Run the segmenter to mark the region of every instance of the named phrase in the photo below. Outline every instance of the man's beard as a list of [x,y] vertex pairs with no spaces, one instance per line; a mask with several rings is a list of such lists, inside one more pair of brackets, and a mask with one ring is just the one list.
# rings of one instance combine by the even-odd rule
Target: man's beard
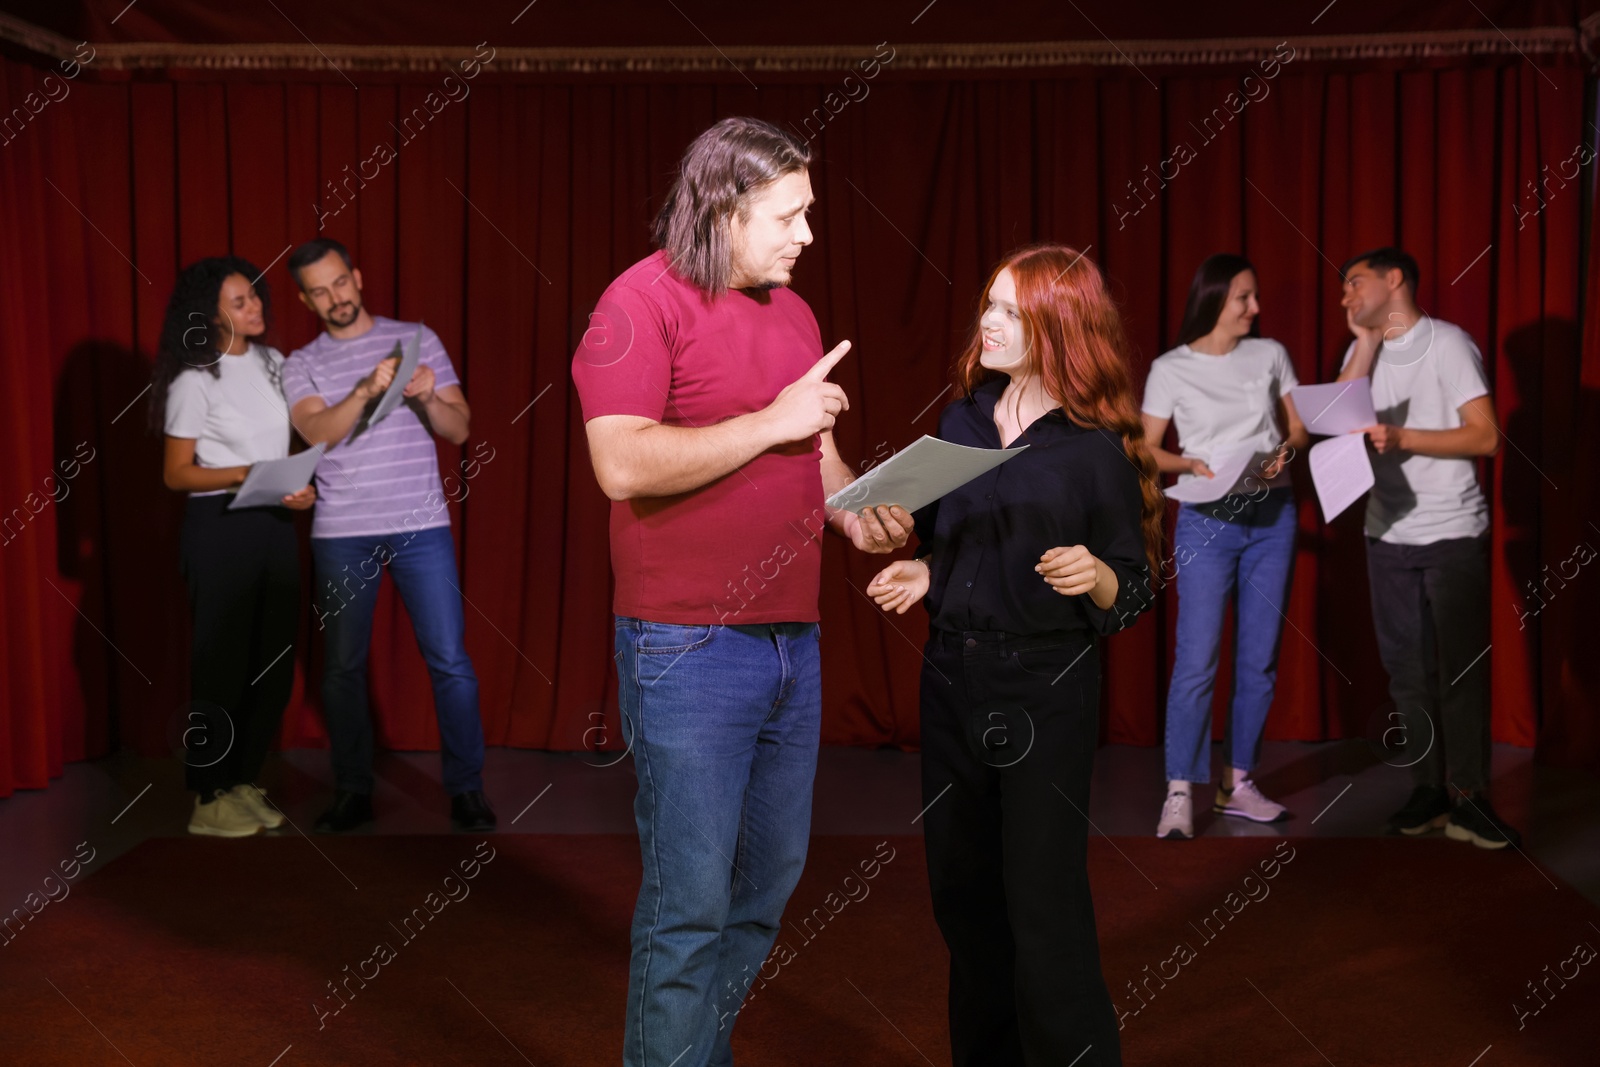
[[[330,308],[327,318],[327,322],[332,325],[341,328],[351,325],[359,315],[362,307],[358,301],[345,304],[340,304]],[[339,308],[349,307],[348,318],[341,321]]]

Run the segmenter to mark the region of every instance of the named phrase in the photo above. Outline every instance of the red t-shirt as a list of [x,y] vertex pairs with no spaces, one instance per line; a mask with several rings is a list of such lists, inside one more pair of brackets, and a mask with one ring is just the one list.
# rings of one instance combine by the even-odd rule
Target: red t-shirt
[[[768,451],[729,474],[695,490],[674,496],[613,502],[610,516],[611,556],[616,580],[615,614],[678,624],[817,622],[821,563],[820,538],[825,521],[818,435]],[[756,293],[734,290],[713,299],[667,268],[667,254],[659,251],[625,271],[603,293],[573,359],[573,373],[586,421],[608,415],[639,415],[670,426],[703,427],[763,409],[823,356],[820,332],[811,310],[799,296],[785,288]]]

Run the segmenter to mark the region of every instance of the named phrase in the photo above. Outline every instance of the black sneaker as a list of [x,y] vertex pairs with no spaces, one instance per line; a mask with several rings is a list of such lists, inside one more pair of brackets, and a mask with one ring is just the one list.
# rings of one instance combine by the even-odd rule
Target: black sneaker
[[452,797],[451,808],[451,817],[456,826],[463,831],[476,832],[495,830],[497,823],[496,817],[481,791],[470,791]]
[[373,812],[370,795],[338,790],[330,807],[318,818],[313,827],[314,833],[343,833],[373,820]]
[[1447,790],[1441,786],[1421,785],[1414,789],[1405,805],[1390,817],[1389,824],[1391,829],[1409,836],[1421,835],[1437,828],[1445,827],[1450,818],[1452,810]]
[[1451,839],[1472,842],[1475,846],[1485,849],[1501,849],[1509,845],[1520,847],[1521,841],[1519,832],[1499,818],[1485,794],[1463,794],[1449,819],[1444,831]]

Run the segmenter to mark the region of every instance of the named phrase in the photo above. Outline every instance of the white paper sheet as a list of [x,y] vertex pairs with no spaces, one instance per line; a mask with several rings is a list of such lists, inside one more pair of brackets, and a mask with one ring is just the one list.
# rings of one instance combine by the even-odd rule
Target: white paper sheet
[[1297,413],[1311,434],[1323,436],[1341,435],[1364,429],[1378,423],[1371,396],[1370,379],[1363,377],[1344,382],[1295,386],[1291,394]]
[[1374,486],[1374,475],[1366,447],[1366,435],[1359,433],[1349,433],[1322,441],[1311,448],[1309,455],[1310,471],[1326,521],[1330,522]]
[[369,429],[378,424],[402,402],[404,388],[409,382],[417,367],[420,356],[420,338],[421,328],[419,327],[410,340],[405,343],[400,362],[390,385],[377,404],[370,417],[365,420],[362,429]]
[[1272,458],[1276,446],[1263,436],[1219,449],[1207,464],[1213,472],[1214,478],[1197,477],[1164,489],[1164,494],[1170,499],[1194,504],[1215,502],[1228,495],[1237,485],[1246,472],[1255,467],[1258,474],[1257,459],[1263,466]]
[[1026,450],[1026,445],[1008,449],[991,449],[963,446],[925,435],[826,500],[827,506],[859,512],[862,508],[896,504],[910,511],[915,511]]
[[252,465],[243,483],[228,506],[229,510],[240,508],[280,505],[283,497],[303,489],[310,482],[317,464],[324,451],[324,445],[319,443],[306,450],[283,459],[259,462]]

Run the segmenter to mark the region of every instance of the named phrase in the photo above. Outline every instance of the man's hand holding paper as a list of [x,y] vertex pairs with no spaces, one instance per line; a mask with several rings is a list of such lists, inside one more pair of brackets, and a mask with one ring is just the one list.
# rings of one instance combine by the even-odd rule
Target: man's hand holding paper
[[[1386,431],[1394,428],[1378,425],[1371,395],[1370,379],[1363,377],[1346,381],[1295,387],[1292,395],[1310,433],[1331,437],[1313,446],[1309,459],[1311,474],[1326,521],[1331,521],[1373,487],[1374,475],[1365,446],[1365,436],[1374,431]],[[1380,452],[1387,447],[1388,434],[1380,434],[1373,439]]]
[[908,512],[915,511],[1024,451],[1028,446],[1005,449],[980,448],[955,444],[926,435],[863,476],[829,497],[826,502],[828,507],[858,512],[864,508],[895,504]]

